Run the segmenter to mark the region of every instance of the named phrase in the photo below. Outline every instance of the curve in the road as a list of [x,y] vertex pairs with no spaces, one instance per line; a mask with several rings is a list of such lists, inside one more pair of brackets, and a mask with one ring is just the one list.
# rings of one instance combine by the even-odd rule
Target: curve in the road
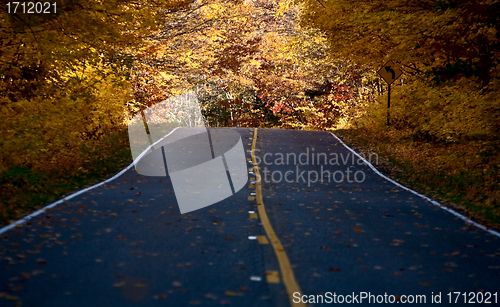
[[426,200],[427,201],[456,216],[468,223],[477,227],[478,228],[488,232],[493,235],[500,237],[500,233],[491,229],[489,229],[483,225],[473,221],[457,212],[440,204],[440,203],[429,198],[391,179],[381,173],[369,162],[351,148],[344,143],[341,139],[331,132],[329,133],[333,136],[345,147],[360,159],[368,166],[378,175],[397,186],[405,190],[410,192],[415,195]]
[[[500,238],[500,233],[476,222],[451,209],[444,206],[439,203],[409,188],[408,188],[380,173],[374,166],[348,146],[337,136],[330,132],[330,134],[334,137],[346,148],[363,161],[378,175],[399,187],[410,192],[419,197],[424,199],[446,211],[458,217],[468,223],[491,234]],[[28,220],[43,213],[47,210],[90,190],[94,189],[118,178],[123,174],[134,166],[134,162],[111,178],[72,194],[62,199],[48,205],[20,219],[9,225],[0,228],[0,235],[13,228],[21,225]],[[146,149],[143,153],[144,153],[157,143],[161,141],[175,131],[178,128],[176,128]],[[256,127],[252,147],[253,149],[255,146],[257,128]],[[137,159],[142,158],[142,153]],[[254,167],[257,172],[259,170]],[[254,158],[253,153],[251,158]]]

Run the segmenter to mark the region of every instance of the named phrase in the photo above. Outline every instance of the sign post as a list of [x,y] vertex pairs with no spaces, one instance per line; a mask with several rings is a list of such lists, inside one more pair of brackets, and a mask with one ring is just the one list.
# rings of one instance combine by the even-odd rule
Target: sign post
[[391,85],[394,81],[402,75],[402,72],[400,68],[391,60],[385,64],[377,73],[387,82],[388,86],[388,97],[387,118],[387,125],[389,125],[390,121],[390,103]]

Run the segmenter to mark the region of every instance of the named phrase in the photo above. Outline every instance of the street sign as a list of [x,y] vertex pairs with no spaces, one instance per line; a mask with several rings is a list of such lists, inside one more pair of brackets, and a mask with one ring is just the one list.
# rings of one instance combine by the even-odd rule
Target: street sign
[[402,72],[400,68],[391,60],[385,64],[377,73],[388,83],[388,85],[392,84],[395,80],[401,76]]
[[389,112],[390,106],[391,84],[398,78],[401,76],[402,72],[400,68],[391,60],[390,59],[377,73],[387,82],[388,86],[388,96],[387,117],[387,125],[391,124],[390,123],[390,110]]

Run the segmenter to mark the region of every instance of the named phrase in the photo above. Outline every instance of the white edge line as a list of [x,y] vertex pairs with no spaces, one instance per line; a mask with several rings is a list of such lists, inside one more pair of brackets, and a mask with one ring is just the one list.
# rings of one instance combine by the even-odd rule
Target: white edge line
[[121,171],[111,178],[87,188],[83,189],[55,202],[48,205],[20,219],[9,225],[5,226],[0,229],[0,235],[11,229],[21,225],[26,221],[31,219],[43,213],[48,209],[51,209],[59,204],[71,199],[81,194],[105,184],[112,181],[116,179],[122,175],[127,171],[133,167],[149,150],[149,149],[157,144],[167,137],[180,127],[177,127],[161,138],[157,141],[146,148],[130,165]]
[[500,233],[496,231],[489,229],[483,225],[471,220],[470,219],[451,209],[444,206],[439,203],[411,189],[406,187],[399,183],[389,178],[378,171],[373,165],[347,145],[338,137],[334,133],[328,132],[333,136],[345,147],[349,150],[359,158],[377,174],[393,184],[422,198],[431,203],[452,214],[458,217],[466,222],[475,226],[478,228],[488,232],[493,235],[500,237]]

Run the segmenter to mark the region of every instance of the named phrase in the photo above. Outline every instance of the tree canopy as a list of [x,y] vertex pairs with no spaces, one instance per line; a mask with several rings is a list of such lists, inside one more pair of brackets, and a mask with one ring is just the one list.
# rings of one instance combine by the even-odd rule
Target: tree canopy
[[328,39],[331,54],[335,57],[348,59],[358,64],[370,66],[374,71],[390,59],[400,64],[405,73],[405,85],[394,88],[395,100],[402,102],[394,107],[394,125],[401,128],[413,130],[414,137],[432,140],[454,141],[470,137],[495,137],[499,127],[500,112],[499,103],[495,93],[499,90],[499,37],[500,13],[498,1],[487,0],[471,1],[460,0],[440,1],[403,0],[389,1],[370,0],[356,3],[342,0],[298,0],[294,3],[302,6],[301,25],[321,30]]
[[342,0],[282,0],[228,1],[224,0],[100,1],[57,1],[57,14],[8,14],[3,2],[0,23],[0,87],[4,94],[0,98],[2,122],[0,132],[3,169],[46,157],[52,161],[74,158],[60,148],[76,148],[87,140],[95,139],[120,126],[131,115],[166,98],[196,89],[208,122],[217,126],[257,126],[318,129],[332,129],[360,115],[382,123],[383,105],[375,102],[383,88],[375,70],[391,58],[404,69],[403,83],[394,88],[394,126],[409,129],[417,137],[453,141],[465,136],[492,136],[499,126],[498,87],[499,13],[497,1],[422,1],[412,0],[351,2]]
[[[161,29],[164,9],[185,6],[188,2],[176,1],[137,1],[130,3],[119,1],[56,1],[57,12],[48,14],[8,13],[5,2],[0,3],[0,88],[2,92],[0,99],[1,126],[0,133],[1,171],[13,165],[35,164],[39,167],[46,167],[52,163],[61,163],[60,159],[73,159],[77,151],[70,153],[85,140],[95,138],[116,126],[125,116],[125,101],[130,99],[132,92],[128,80],[134,54],[150,36]],[[41,160],[49,163],[34,163]]]

